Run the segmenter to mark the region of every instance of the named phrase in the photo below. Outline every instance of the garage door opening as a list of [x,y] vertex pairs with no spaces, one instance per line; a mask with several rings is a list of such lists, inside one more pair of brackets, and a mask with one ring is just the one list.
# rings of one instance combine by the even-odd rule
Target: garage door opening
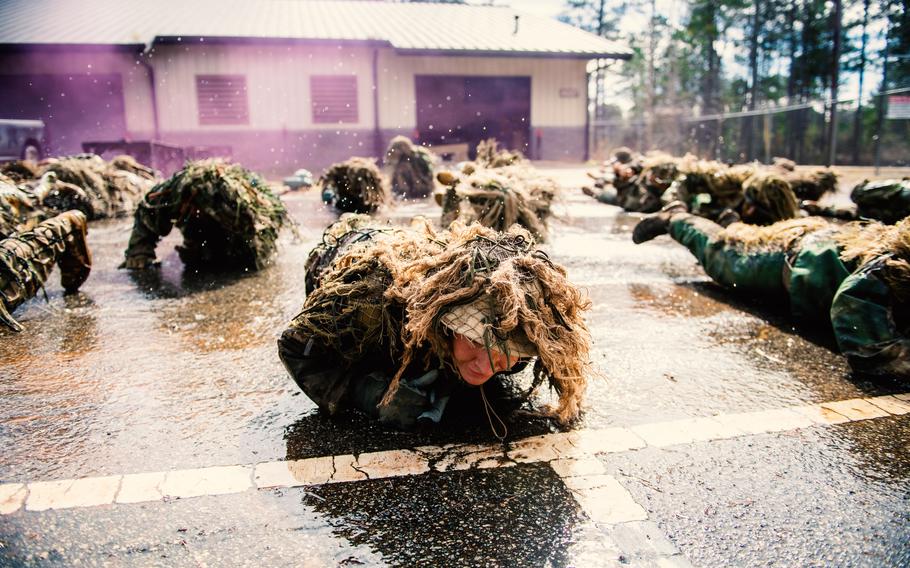
[[530,136],[531,77],[445,76],[417,75],[416,79],[417,129],[419,141],[428,146],[467,144],[470,158],[475,158],[477,143],[492,136],[499,141],[501,146],[520,151],[528,156]]

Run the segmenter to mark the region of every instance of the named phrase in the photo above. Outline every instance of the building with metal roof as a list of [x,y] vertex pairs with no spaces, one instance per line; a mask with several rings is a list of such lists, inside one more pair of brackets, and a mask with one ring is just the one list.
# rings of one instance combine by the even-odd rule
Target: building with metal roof
[[390,137],[403,133],[429,145],[446,148],[472,147],[488,135],[533,157],[547,159],[583,159],[586,155],[588,60],[628,58],[631,50],[555,20],[522,13],[511,8],[452,4],[281,0],[158,0],[154,2],[98,0],[16,0],[0,3],[0,118],[44,119],[48,130],[48,153],[70,153],[92,140],[148,139],[181,146],[217,148],[248,166],[275,173],[301,167],[316,169],[352,155],[379,156]]

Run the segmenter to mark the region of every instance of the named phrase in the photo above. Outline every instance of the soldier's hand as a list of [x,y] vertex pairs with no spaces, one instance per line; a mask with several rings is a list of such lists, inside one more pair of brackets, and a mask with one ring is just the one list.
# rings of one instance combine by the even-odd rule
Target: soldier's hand
[[392,399],[388,404],[379,406],[379,419],[381,423],[404,429],[409,429],[413,427],[420,416],[429,410],[433,409],[433,401],[435,397],[427,389],[437,380],[439,373],[434,369],[417,378],[400,380],[399,386]]

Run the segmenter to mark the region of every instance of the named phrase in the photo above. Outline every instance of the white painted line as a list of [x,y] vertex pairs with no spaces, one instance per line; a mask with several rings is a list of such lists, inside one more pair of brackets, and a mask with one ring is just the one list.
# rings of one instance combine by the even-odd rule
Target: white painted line
[[213,467],[168,472],[164,481],[161,485],[161,492],[165,497],[178,498],[186,498],[207,495],[216,495],[240,492],[244,491],[252,486],[251,480],[252,466],[219,466]]
[[881,396],[864,399],[892,415],[897,416],[910,413],[910,402],[901,400],[893,396]]
[[843,401],[823,403],[822,407],[833,410],[849,418],[853,421],[884,417],[889,415],[887,412],[863,399],[852,399]]
[[827,425],[840,424],[850,422],[850,418],[836,412],[819,404],[790,408],[795,412],[805,415],[815,422],[820,425]]
[[707,441],[741,436],[746,433],[736,428],[722,423],[713,417],[703,417],[663,422],[634,426],[629,429],[642,438],[649,446],[660,447],[702,441]]
[[562,478],[581,479],[602,473],[590,458],[595,454],[630,451],[647,447],[663,447],[676,444],[715,440],[760,433],[792,430],[817,425],[828,425],[910,413],[910,394],[893,395],[768,410],[637,425],[630,428],[613,428],[549,434],[519,440],[510,446],[456,444],[350,455],[313,457],[301,460],[133,474],[73,480],[0,484],[0,515],[15,513],[23,507],[28,511],[91,506],[112,503],[132,503],[242,492],[252,488],[289,487],[417,475],[433,471],[442,472],[503,467],[524,463],[550,462]]
[[573,494],[584,512],[594,523],[613,524],[647,519],[647,512],[636,502],[628,491],[614,478],[608,475],[592,475],[590,476],[567,477],[562,480]]
[[10,514],[17,511],[21,507],[25,500],[27,494],[27,490],[25,484],[17,483],[11,483],[9,484],[0,484],[0,515]]
[[159,500],[164,497],[161,488],[167,474],[166,472],[157,472],[153,473],[128,474],[123,476],[120,488],[115,500],[116,503],[135,503]]

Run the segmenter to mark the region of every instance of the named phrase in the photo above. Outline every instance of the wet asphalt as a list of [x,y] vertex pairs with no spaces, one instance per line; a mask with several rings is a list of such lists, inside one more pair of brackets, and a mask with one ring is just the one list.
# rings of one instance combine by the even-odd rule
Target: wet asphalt
[[[593,522],[546,463],[181,499],[39,512],[22,510],[0,517],[0,566],[259,566],[440,565],[551,566],[656,565],[662,547],[697,566],[906,566],[910,558],[910,414],[867,421],[596,456],[648,514],[635,530]],[[0,331],[0,483],[28,482],[275,461],[453,443],[495,443],[478,397],[460,400],[440,427],[416,432],[389,431],[354,413],[327,419],[294,385],[277,359],[276,338],[303,304],[303,259],[336,215],[313,192],[285,196],[302,238],[285,233],[274,265],[258,274],[198,274],[185,272],[174,249],[180,233],[172,234],[159,245],[160,270],[140,275],[117,269],[132,226],[128,219],[94,223],[88,237],[94,256],[92,275],[77,295],[64,297],[54,274],[44,298],[32,300],[14,313],[27,330],[19,334]],[[592,297],[588,320],[594,339],[593,360],[601,374],[591,384],[580,429],[626,427],[669,420],[770,409],[910,391],[910,384],[853,377],[826,329],[794,329],[780,300],[735,296],[711,283],[688,252],[666,237],[634,246],[629,234],[639,218],[581,195],[582,169],[553,169],[567,190],[545,248]],[[556,430],[550,423],[523,415],[509,420],[509,442]],[[430,200],[399,204],[384,215],[397,223],[419,214],[438,220],[439,208]],[[521,375],[494,397],[503,417],[516,407],[515,397],[531,380]]]

